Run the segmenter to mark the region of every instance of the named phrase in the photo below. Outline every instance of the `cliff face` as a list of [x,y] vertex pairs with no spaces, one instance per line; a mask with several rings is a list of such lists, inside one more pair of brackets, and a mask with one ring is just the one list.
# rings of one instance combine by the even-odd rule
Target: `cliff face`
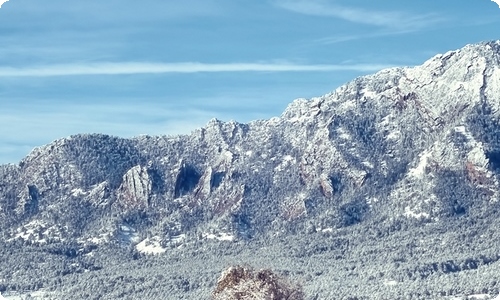
[[[415,220],[438,222],[454,216],[484,214],[498,199],[500,155],[500,41],[472,45],[434,57],[418,67],[389,69],[356,79],[319,98],[294,100],[280,117],[243,124],[211,120],[205,127],[183,136],[142,136],[130,140],[102,135],[75,135],[35,149],[17,165],[0,165],[0,228],[6,239],[20,238],[19,232],[31,232],[34,240],[46,242],[49,232],[55,232],[51,238],[74,238],[80,241],[109,241],[123,234],[122,225],[140,223],[156,231],[164,245],[185,233],[214,231],[218,237],[247,238],[267,232],[310,224],[317,230],[347,226],[358,223]],[[35,221],[43,223],[38,229],[32,226]]]

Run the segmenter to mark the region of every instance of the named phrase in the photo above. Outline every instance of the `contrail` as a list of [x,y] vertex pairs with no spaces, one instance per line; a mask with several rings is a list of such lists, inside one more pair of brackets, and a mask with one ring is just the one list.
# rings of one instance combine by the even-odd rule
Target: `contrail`
[[231,63],[211,64],[194,62],[176,63],[152,63],[130,62],[123,62],[121,63],[102,63],[80,64],[54,65],[45,66],[20,68],[14,67],[0,67],[0,77],[39,77],[62,76],[89,75],[114,75],[137,74],[185,73],[203,73],[230,72],[311,72],[344,71],[360,71],[362,72],[375,71],[393,66],[391,65],[372,64],[334,65],[311,65],[266,63]]

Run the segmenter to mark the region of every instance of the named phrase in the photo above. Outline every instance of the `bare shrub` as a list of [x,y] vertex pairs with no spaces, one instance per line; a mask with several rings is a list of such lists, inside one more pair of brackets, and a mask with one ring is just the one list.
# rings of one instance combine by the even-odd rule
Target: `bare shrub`
[[218,281],[215,289],[212,294],[212,300],[290,300],[303,300],[305,296],[300,285],[293,285],[287,280],[267,269],[256,271],[249,267],[233,266],[224,271]]

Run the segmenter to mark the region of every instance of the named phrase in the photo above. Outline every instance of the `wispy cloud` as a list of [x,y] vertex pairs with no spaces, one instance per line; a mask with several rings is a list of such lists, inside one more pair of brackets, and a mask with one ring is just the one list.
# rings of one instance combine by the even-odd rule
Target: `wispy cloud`
[[212,64],[192,62],[180,63],[157,63],[127,62],[113,63],[105,62],[103,63],[69,64],[28,67],[0,67],[0,77],[39,77],[62,76],[89,75],[153,74],[172,73],[190,73],[213,72],[317,72],[340,71],[354,71],[367,72],[374,71],[393,66],[386,64],[315,64],[311,65],[287,63],[234,63]]
[[333,44],[351,41],[363,39],[369,39],[390,36],[398,35],[408,33],[415,31],[410,29],[396,29],[392,30],[383,30],[362,34],[340,35],[326,37],[319,39],[313,41],[320,44]]
[[328,16],[342,19],[347,21],[390,28],[409,29],[415,30],[429,26],[443,20],[435,14],[423,14],[417,15],[399,11],[391,11],[369,10],[354,7],[350,7],[321,0],[276,0],[276,5],[287,10],[302,14],[318,16]]

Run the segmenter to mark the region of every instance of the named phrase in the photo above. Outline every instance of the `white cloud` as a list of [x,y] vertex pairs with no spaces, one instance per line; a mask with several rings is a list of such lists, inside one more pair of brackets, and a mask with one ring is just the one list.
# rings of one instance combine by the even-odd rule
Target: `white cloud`
[[336,64],[330,65],[324,64],[312,65],[308,65],[288,63],[238,63],[210,64],[193,62],[179,63],[153,63],[131,62],[105,63],[70,64],[41,66],[31,67],[0,67],[0,77],[38,77],[61,76],[88,75],[110,75],[135,74],[187,73],[214,72],[314,72],[337,71],[356,71],[365,72],[376,71],[384,68],[391,67],[391,65],[377,64]]
[[317,43],[322,44],[334,44],[339,43],[356,40],[365,39],[378,38],[388,36],[398,35],[412,32],[415,30],[409,29],[391,29],[387,30],[384,30],[363,34],[339,35],[322,38],[314,41]]
[[491,0],[491,1],[496,3],[499,7],[500,9],[500,0]]
[[409,29],[415,30],[426,27],[442,20],[433,14],[415,15],[399,11],[383,11],[367,10],[359,8],[351,7],[330,3],[320,0],[277,0],[276,4],[280,7],[298,13],[317,16],[330,16],[352,22],[378,26],[390,28]]
[[0,0],[0,9],[2,5],[8,1],[10,0]]

